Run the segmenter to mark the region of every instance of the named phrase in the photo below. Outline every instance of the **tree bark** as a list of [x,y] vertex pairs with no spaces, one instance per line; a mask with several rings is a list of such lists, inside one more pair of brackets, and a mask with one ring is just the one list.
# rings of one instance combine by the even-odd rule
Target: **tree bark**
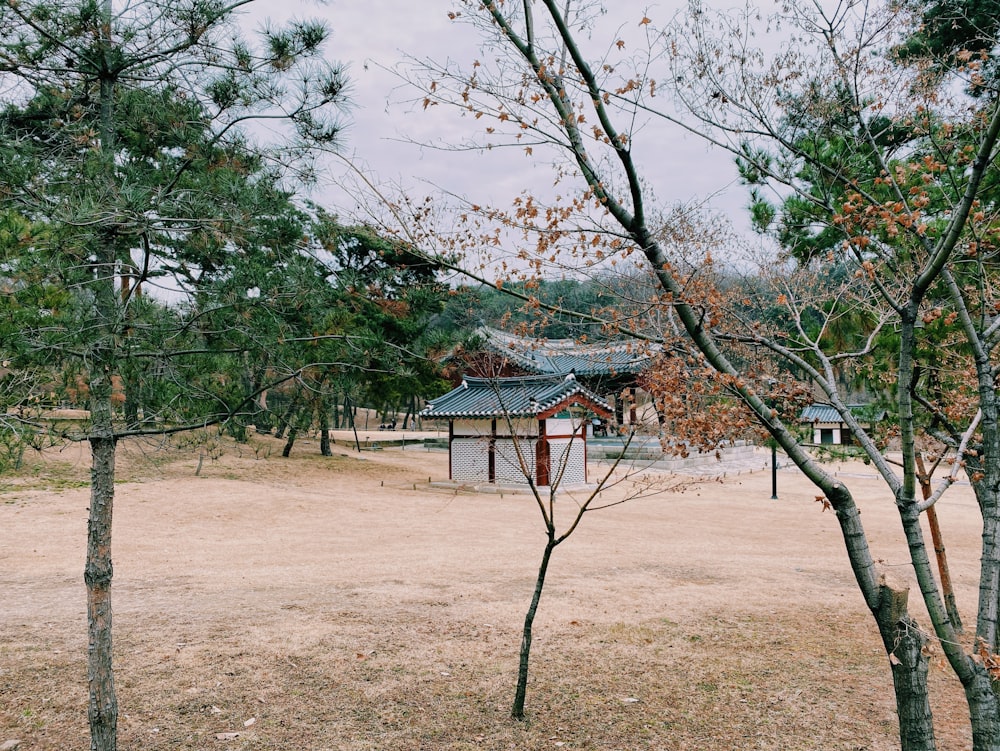
[[330,437],[330,414],[329,403],[326,398],[320,398],[319,403],[319,412],[318,417],[320,436],[320,449],[321,455],[327,457],[332,456]]
[[549,540],[545,548],[537,577],[533,594],[529,608],[525,616],[523,628],[519,659],[518,677],[514,701],[511,714],[512,718],[516,720],[523,720],[525,716],[524,710],[528,677],[530,652],[532,637],[532,627],[544,585],[548,565],[555,545],[554,531],[550,530],[549,535]]
[[[117,744],[117,726],[118,710],[113,671],[111,586],[113,575],[111,551],[116,450],[113,420],[112,381],[117,354],[114,350],[114,318],[116,310],[115,292],[110,274],[107,280],[98,279],[95,288],[95,313],[101,337],[94,347],[90,375],[90,404],[91,422],[89,437],[92,455],[91,470],[91,494],[88,518],[88,539],[84,576],[87,592],[88,634],[88,676],[89,696],[88,713],[92,751],[115,751]],[[113,243],[105,236],[98,252],[99,268],[110,268],[113,262]]]
[[[963,633],[962,623],[958,609],[943,539],[935,506],[930,506],[925,513],[932,538],[946,610],[953,627],[957,633]],[[919,483],[921,488],[922,497],[926,500],[932,496],[931,479],[926,471],[922,454],[918,452],[915,457]]]
[[983,666],[970,660],[973,676],[972,680],[964,683],[965,694],[969,707],[973,739],[973,751],[1000,751],[1000,718],[998,714],[997,698],[990,675]]
[[928,660],[924,652],[926,639],[916,624],[907,614],[908,592],[907,588],[891,585],[883,578],[880,583],[880,603],[874,613],[891,666],[898,716],[901,751],[931,751],[936,748],[932,715],[930,707],[927,681],[928,671]]
[[[120,354],[117,341],[118,300],[114,284],[115,252],[116,246],[114,230],[97,232],[95,254],[94,309],[97,339],[92,351],[90,371],[90,400],[91,422],[89,437],[92,455],[90,507],[88,517],[88,539],[84,578],[87,590],[88,632],[88,716],[92,751],[116,751],[118,708],[113,669],[111,588],[113,573],[111,550],[115,470],[115,441],[113,419],[112,380]],[[111,35],[112,1],[104,0],[101,5],[102,29],[99,47],[102,67],[100,75],[100,146],[104,181],[112,196],[116,191],[114,155],[115,115],[115,80],[110,68],[113,44]]]
[[290,401],[288,406],[279,418],[275,437],[281,439],[290,425],[293,417],[298,408],[300,399],[297,393]]
[[355,409],[351,395],[345,392],[343,400],[343,427],[346,429],[355,427]]
[[304,404],[292,418],[289,425],[289,430],[287,440],[281,455],[286,458],[290,455],[293,446],[297,438],[298,433],[303,430],[307,430],[311,422],[312,410],[309,404]]
[[997,625],[999,620],[1000,600],[997,595],[997,590],[1000,585],[1000,543],[1000,519],[996,513],[990,513],[984,516],[983,531],[983,544],[980,568],[980,585],[976,635],[983,639],[993,652],[1000,651],[997,642],[1000,637],[1000,629]]
[[[942,599],[937,594],[916,507],[899,496],[897,502],[910,553],[911,563],[927,609],[944,654],[963,686],[970,714],[970,722],[973,738],[973,751],[1000,751],[1000,711],[989,674],[982,663],[978,663],[961,648]],[[915,744],[933,731],[929,716],[925,721],[927,726],[921,730],[919,714],[914,704],[915,700],[905,688],[901,691],[897,685],[897,703],[900,719],[901,741]],[[918,678],[926,683],[926,667],[920,672],[914,670],[913,681]],[[884,639],[886,630],[892,625],[877,616]],[[902,750],[932,748],[928,745],[904,745]],[[907,618],[907,630],[920,634]],[[894,682],[898,679],[894,665]],[[982,648],[989,651],[984,642]]]
[[933,720],[928,695],[928,660],[923,651],[925,640],[911,618],[895,623],[892,629],[895,646],[891,654],[899,662],[893,661],[892,672],[899,723],[899,731],[902,751],[931,751],[936,748]]
[[291,425],[285,445],[282,451],[282,457],[287,458],[289,457],[297,437],[298,429],[297,425]]
[[113,672],[111,586],[113,573],[111,549],[115,461],[115,439],[104,427],[105,419],[98,418],[101,428],[95,427],[90,442],[92,451],[91,502],[88,520],[88,543],[84,576],[87,592],[88,634],[88,677],[89,693],[88,716],[91,734],[91,751],[114,751],[116,747],[118,708]]

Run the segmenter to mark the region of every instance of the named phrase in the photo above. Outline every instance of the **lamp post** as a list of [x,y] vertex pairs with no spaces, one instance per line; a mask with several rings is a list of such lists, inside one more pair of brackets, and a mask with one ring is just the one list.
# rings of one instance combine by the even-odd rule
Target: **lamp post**
[[772,491],[771,500],[778,500],[777,489],[777,443],[772,437],[771,442],[771,463],[772,485]]
[[[771,463],[772,491],[771,500],[778,500],[777,487],[777,441],[773,436],[769,436],[769,440],[771,447]],[[768,406],[773,409],[771,402],[774,401],[773,392],[774,388],[777,383],[776,379],[768,379],[767,383],[768,388],[772,395],[765,399]]]

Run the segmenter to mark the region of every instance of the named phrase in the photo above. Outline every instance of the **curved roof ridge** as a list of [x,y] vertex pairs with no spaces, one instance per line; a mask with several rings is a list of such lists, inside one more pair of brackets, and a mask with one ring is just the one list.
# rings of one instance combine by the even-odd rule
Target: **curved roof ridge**
[[575,374],[571,371],[563,373],[555,373],[533,374],[498,377],[488,377],[464,375],[462,380],[472,383],[490,383],[498,381],[526,381],[535,382],[550,381],[554,383],[563,381],[570,377],[575,378]]
[[618,340],[603,342],[579,342],[573,339],[530,338],[482,324],[476,331],[484,340],[487,346],[499,353],[510,358],[526,369],[537,373],[552,374],[574,371],[578,375],[596,375],[622,373],[636,373],[646,368],[657,347],[647,350],[641,345],[632,341]]
[[611,406],[606,400],[588,389],[571,374],[520,376],[505,378],[483,378],[465,377],[463,385],[440,397],[430,400],[420,414],[426,417],[469,418],[502,416],[537,416],[578,396],[580,400],[599,412],[611,414]]

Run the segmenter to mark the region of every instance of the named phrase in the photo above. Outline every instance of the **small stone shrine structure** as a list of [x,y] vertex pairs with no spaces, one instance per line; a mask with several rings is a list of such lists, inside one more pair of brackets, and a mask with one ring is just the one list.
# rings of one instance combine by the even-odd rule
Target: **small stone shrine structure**
[[609,418],[612,413],[611,406],[570,375],[529,376],[491,379],[466,377],[453,391],[430,401],[420,416],[425,419],[447,419],[449,423],[449,479],[458,482],[527,485],[529,476],[538,487],[581,484],[587,482],[586,429],[594,418]]

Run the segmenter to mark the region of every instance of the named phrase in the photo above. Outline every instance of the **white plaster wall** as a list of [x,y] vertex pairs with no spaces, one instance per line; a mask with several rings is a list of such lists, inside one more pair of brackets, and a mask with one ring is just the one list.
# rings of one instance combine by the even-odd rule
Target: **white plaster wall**
[[457,438],[452,441],[451,448],[451,471],[453,480],[467,482],[488,482],[488,462],[489,442],[488,438]]
[[492,421],[488,419],[470,420],[453,420],[453,434],[456,436],[489,436],[491,433],[491,425]]
[[537,420],[532,418],[511,418],[509,424],[507,419],[502,417],[497,418],[496,434],[499,436],[511,436],[511,435],[536,437],[538,433],[538,427]]
[[586,482],[585,443],[581,440],[550,440],[550,482],[565,485],[580,484]]
[[575,431],[579,434],[581,431],[582,421],[569,418],[550,418],[546,420],[546,435],[572,435]]
[[509,439],[497,439],[495,450],[495,471],[497,483],[512,484],[527,484],[527,479],[518,457],[518,449],[531,477],[535,478],[536,461],[536,440],[530,439],[521,439],[517,442]]

